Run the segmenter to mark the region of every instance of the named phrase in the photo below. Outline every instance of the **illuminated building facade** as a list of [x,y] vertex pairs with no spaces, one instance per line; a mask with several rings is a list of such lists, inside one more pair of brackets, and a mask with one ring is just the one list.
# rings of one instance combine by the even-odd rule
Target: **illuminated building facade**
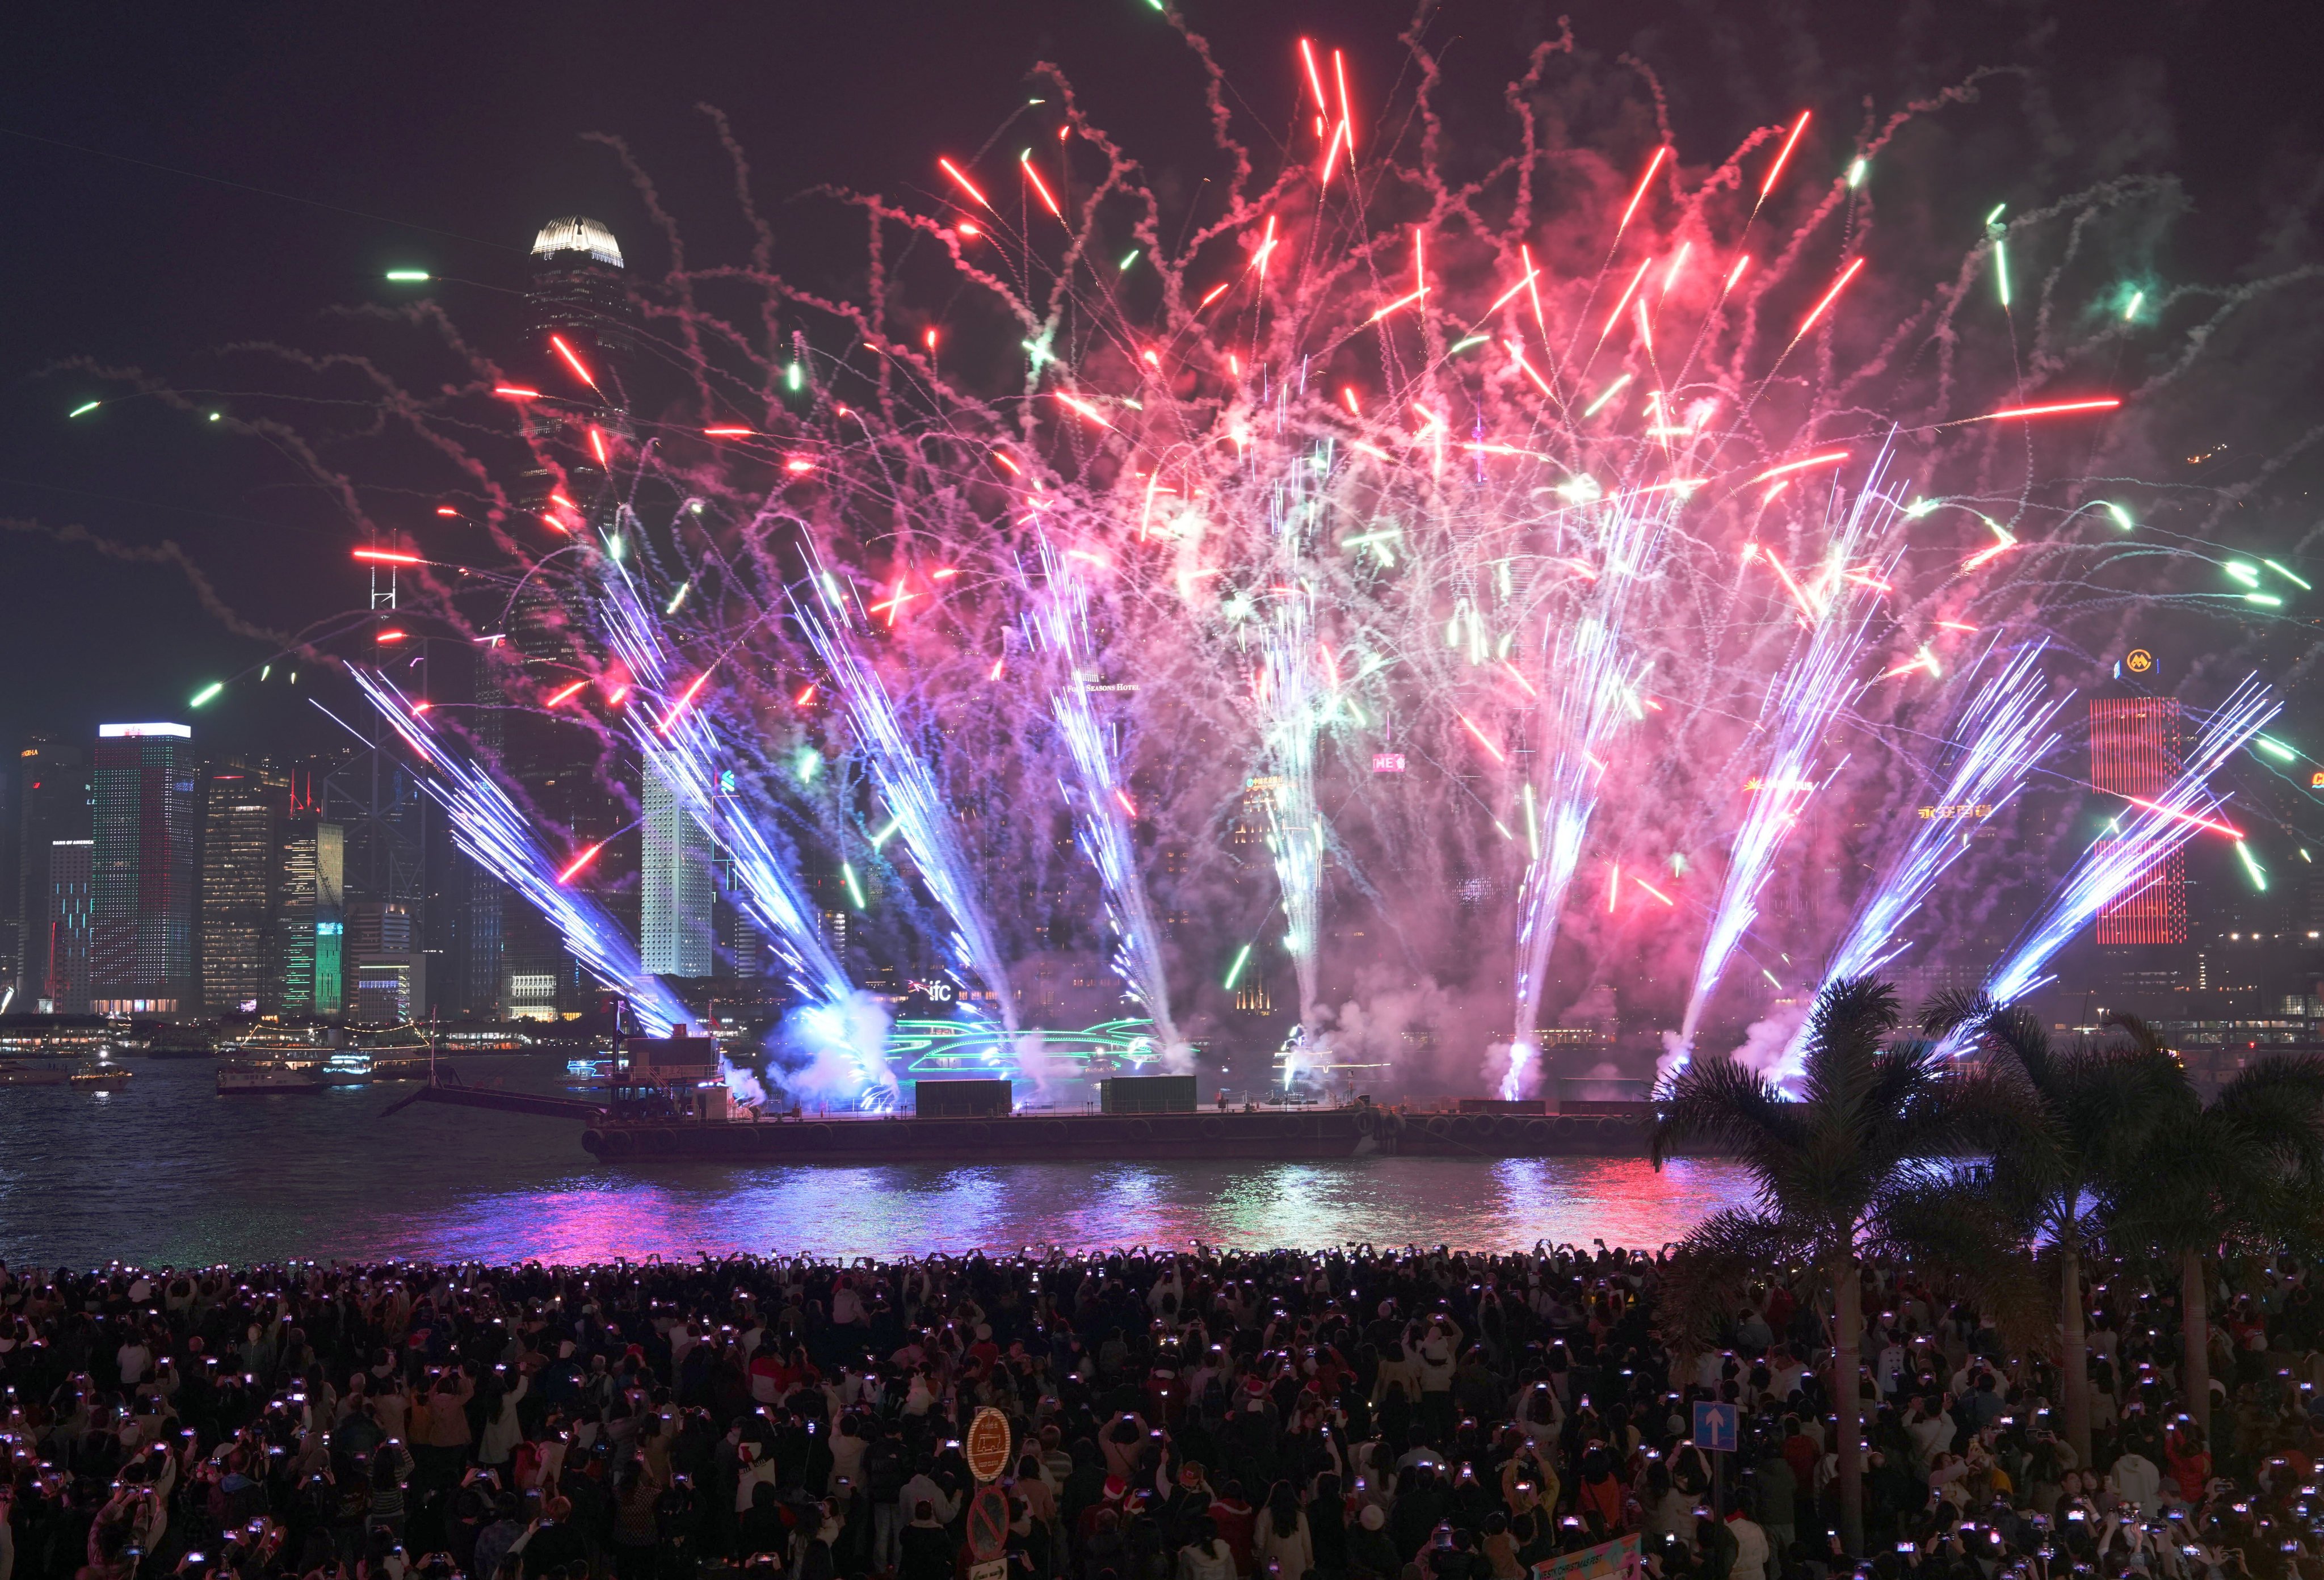
[[92,842],[87,839],[53,841],[43,854],[42,864],[49,888],[41,930],[45,975],[37,1000],[45,1013],[75,1015],[89,1013],[92,929]]
[[659,975],[689,978],[709,977],[715,973],[713,847],[706,832],[662,777],[650,770],[644,773],[641,914],[641,958],[645,970]]
[[[2176,699],[2156,698],[2097,698],[2090,702],[2091,784],[2115,795],[2152,800],[2166,792],[2181,770],[2181,710]],[[2183,849],[2175,849],[2153,861],[2141,882],[2100,912],[2096,921],[2096,940],[2101,946],[2169,945],[2187,942],[2186,868]]]
[[274,945],[274,906],[280,864],[277,858],[278,825],[284,813],[285,781],[262,764],[235,762],[213,767],[204,795],[199,913],[201,1000],[207,1012],[254,1012],[272,1008],[271,965]]
[[279,896],[276,915],[276,974],[273,1003],[284,1015],[337,1016],[343,1008],[342,973],[345,923],[345,838],[342,826],[312,816],[288,818],[279,847]]
[[426,955],[421,951],[415,918],[410,907],[397,901],[355,902],[346,905],[342,938],[346,973],[346,1013],[352,1022],[373,1025],[400,1025],[426,1014]]
[[528,297],[536,327],[543,335],[558,333],[578,350],[601,349],[617,354],[633,348],[630,327],[632,315],[625,281],[625,262],[618,240],[604,223],[580,216],[551,220],[540,228],[531,247],[532,280]]
[[86,841],[90,837],[89,779],[86,757],[79,747],[34,737],[20,753],[17,762],[18,818],[14,832],[21,853],[14,909],[21,924],[13,1008],[19,1012],[33,1011],[47,994],[51,851],[57,841]]
[[171,1015],[192,1012],[197,997],[195,914],[198,800],[189,726],[169,723],[100,725],[92,772],[92,885],[91,1007],[97,1013]]

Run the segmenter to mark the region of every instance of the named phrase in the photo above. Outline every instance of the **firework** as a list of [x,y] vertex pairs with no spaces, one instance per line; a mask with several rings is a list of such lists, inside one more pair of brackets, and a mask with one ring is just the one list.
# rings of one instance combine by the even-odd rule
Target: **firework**
[[586,858],[561,868],[540,848],[523,817],[494,780],[430,722],[391,681],[375,672],[356,666],[349,670],[364,696],[425,766],[420,782],[446,811],[456,844],[462,852],[508,886],[556,926],[565,947],[604,987],[625,996],[650,1035],[663,1036],[691,1020],[688,1012],[659,982],[643,970],[636,943],[624,929],[569,881],[586,864]]
[[914,749],[888,688],[852,639],[855,612],[829,572],[811,567],[808,594],[798,601],[798,617],[846,715],[857,744],[889,816],[889,832],[900,837],[922,881],[937,901],[952,928],[950,942],[955,964],[982,984],[1010,1031],[1017,1030],[1016,1007],[1005,963],[980,902],[973,869],[962,852],[946,801],[929,766]]
[[2235,836],[2242,851],[2242,835],[2215,819],[2220,802],[2211,788],[2212,778],[2282,710],[2270,687],[2250,676],[2214,711],[2172,784],[2157,801],[2131,800],[2133,811],[2091,845],[1987,980],[1984,992],[1997,1003],[2012,1003],[2048,980],[2042,973],[2052,957],[2100,912],[2151,878],[2167,856],[2209,827]]
[[1182,1060],[1186,1053],[1172,1019],[1160,936],[1139,869],[1131,828],[1134,808],[1119,777],[1117,751],[1093,703],[1086,591],[1074,561],[1060,554],[1046,533],[1038,541],[1047,595],[1034,610],[1035,629],[1063,670],[1053,682],[1052,712],[1077,773],[1080,793],[1075,817],[1084,849],[1099,873],[1116,945],[1111,963],[1132,997],[1151,1015],[1157,1039],[1167,1055]]
[[[1826,984],[1879,971],[1906,947],[1899,936],[1940,880],[1970,848],[1973,827],[2002,812],[2022,786],[2024,777],[2058,744],[2052,723],[2067,697],[2045,698],[2049,684],[2039,665],[2044,646],[2037,642],[2021,650],[1974,694],[1944,746],[1954,758],[1932,804],[1922,808],[1919,827],[1857,909],[1849,931],[1828,959],[1821,980]],[[1796,1076],[1804,1054],[1804,1034],[1795,1037],[1770,1076],[1780,1085]]]
[[[770,944],[801,1007],[799,1021],[811,1057],[841,1058],[851,1074],[844,1095],[864,1107],[888,1107],[897,1095],[897,1084],[877,1041],[863,1047],[853,1034],[865,1021],[863,1000],[826,944],[817,913],[798,884],[796,860],[778,856],[761,819],[752,816],[738,790],[722,790],[717,739],[706,712],[690,707],[710,671],[706,670],[676,695],[658,723],[649,724],[647,709],[632,707],[624,716],[645,772],[662,782],[728,855],[735,882],[733,897],[755,930]],[[667,691],[670,656],[661,632],[625,569],[613,561],[602,584],[608,644],[625,664],[635,686],[654,694]]]
[[[919,198],[851,199],[876,238],[858,300],[795,286],[769,259],[632,282],[660,352],[694,386],[658,417],[622,393],[620,360],[559,337],[507,369],[479,367],[458,424],[399,390],[398,407],[459,459],[457,521],[487,524],[515,582],[556,588],[587,676],[526,690],[668,786],[729,857],[741,911],[772,943],[793,998],[870,1094],[894,1090],[843,947],[807,897],[811,864],[876,910],[888,966],[954,975],[1001,1023],[960,1043],[998,1050],[1056,1012],[1025,996],[1079,939],[1101,935],[1102,1025],[1141,1011],[1160,1047],[1299,1035],[1302,1061],[1395,1061],[1416,1027],[1381,1029],[1372,1002],[1428,986],[1470,1008],[1435,1043],[1466,1042],[1511,1097],[1532,1080],[1545,1024],[1582,983],[1621,980],[1681,1050],[1784,986],[1766,966],[1784,949],[1844,976],[1886,965],[1981,855],[1938,819],[1902,831],[1880,763],[1912,762],[1941,734],[1943,803],[2003,808],[2054,739],[2043,671],[2099,641],[2038,639],[2121,595],[2106,578],[2159,541],[2160,498],[2094,507],[2085,477],[2135,471],[2145,387],[2121,387],[2122,347],[2175,299],[2062,266],[2148,237],[2118,184],[2024,210],[1999,238],[1965,230],[1953,257],[1913,257],[1877,221],[1886,130],[1854,150],[1818,147],[1830,114],[1796,106],[1724,152],[1640,138],[1601,148],[1521,108],[1479,184],[1448,172],[1433,59],[1406,117],[1353,114],[1363,57],[1306,40],[1280,63],[1301,107],[1273,164],[1252,153],[1208,53],[1212,181],[1191,214],[1062,91],[1020,111],[1044,135],[1016,160],[931,139]],[[2209,769],[2085,859],[1994,982],[2022,994],[2061,941],[2211,810]],[[1790,870],[1875,873],[1870,891],[1777,908],[1768,886]],[[2227,595],[2255,620],[2308,584],[2267,561]],[[574,852],[518,887],[535,904],[565,903]],[[424,602],[450,550],[395,559]],[[492,466],[466,451],[483,411],[510,447]],[[417,716],[388,707],[415,752],[449,750]],[[549,483],[521,496],[480,479],[521,471]],[[1553,51],[1508,104],[1536,104]],[[641,499],[691,502],[650,522]]]
[[1734,838],[1724,885],[1714,909],[1678,1037],[1676,1064],[1683,1067],[1703,1014],[1736,949],[1757,919],[1759,900],[1774,860],[1818,792],[1830,785],[1837,770],[1818,771],[1817,762],[1834,722],[1864,683],[1858,671],[1879,600],[1880,577],[1855,572],[1858,558],[1868,541],[1879,541],[1900,512],[1897,504],[1880,491],[1877,467],[1841,517],[1812,587],[1803,587],[1786,570],[1782,577],[1811,624],[1802,650],[1778,678],[1760,712],[1760,725],[1770,743],[1765,765]]

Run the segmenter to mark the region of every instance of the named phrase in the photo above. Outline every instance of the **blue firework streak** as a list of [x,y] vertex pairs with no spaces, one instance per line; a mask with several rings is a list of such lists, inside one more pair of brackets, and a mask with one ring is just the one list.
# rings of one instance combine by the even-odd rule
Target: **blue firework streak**
[[1260,635],[1260,661],[1255,686],[1260,725],[1268,826],[1268,842],[1288,925],[1285,943],[1296,964],[1303,1025],[1317,1008],[1319,906],[1324,831],[1314,787],[1316,748],[1323,720],[1316,662],[1315,588],[1303,571],[1307,526],[1317,513],[1304,481],[1317,470],[1313,466],[1294,469],[1296,481],[1273,489],[1268,499],[1274,536],[1270,608]]
[[658,705],[633,707],[623,715],[648,772],[668,786],[732,859],[737,904],[754,929],[772,946],[793,990],[809,1009],[841,1012],[805,1014],[798,1023],[853,1066],[859,1077],[858,1103],[873,1108],[892,1104],[898,1085],[880,1047],[857,1047],[844,1032],[859,1021],[844,1012],[858,992],[825,942],[819,921],[788,864],[778,858],[765,832],[738,796],[718,791],[718,746],[711,718],[715,695],[704,693],[708,670],[679,681],[672,679],[673,654],[625,570],[614,562],[604,587],[604,624],[609,642],[628,667],[634,685]]
[[2025,930],[1986,984],[1987,995],[2001,1004],[2012,1002],[2047,982],[2046,963],[2105,908],[2144,881],[2159,862],[2218,819],[2221,803],[2209,789],[2209,780],[2277,715],[2282,706],[2267,685],[2255,676],[2246,678],[2212,716],[2170,790],[2152,803],[2134,802],[2113,836],[2095,842],[2053,893],[2040,918]]
[[1076,817],[1080,843],[1100,874],[1110,924],[1118,941],[1111,964],[1131,994],[1148,1010],[1163,1049],[1183,1050],[1183,1041],[1170,1015],[1168,985],[1158,931],[1138,866],[1130,827],[1132,806],[1119,778],[1116,756],[1093,706],[1088,688],[1087,593],[1067,554],[1060,553],[1045,531],[1039,542],[1047,594],[1033,613],[1035,633],[1064,669],[1051,693],[1051,711],[1073,759],[1082,791]]
[[1864,687],[1855,677],[1878,601],[1866,582],[1848,575],[1860,546],[1902,517],[1895,503],[1878,492],[1878,467],[1852,502],[1831,544],[1821,574],[1803,587],[1786,574],[1799,601],[1814,614],[1806,645],[1770,691],[1759,716],[1774,739],[1766,766],[1733,843],[1722,890],[1710,926],[1675,1049],[1681,1067],[1689,1057],[1696,1031],[1737,948],[1758,918],[1757,902],[1776,856],[1808,800],[1831,777],[1819,781],[1813,768],[1829,728]]
[[1533,1062],[1541,994],[1564,901],[1572,883],[1602,787],[1611,743],[1619,728],[1641,715],[1637,690],[1646,669],[1626,637],[1633,604],[1642,596],[1660,543],[1685,495],[1679,490],[1648,494],[1627,490],[1590,507],[1597,518],[1599,553],[1591,595],[1573,624],[1555,632],[1546,653],[1541,713],[1546,732],[1547,768],[1537,816],[1527,808],[1528,859],[1520,888],[1517,939],[1516,1023],[1505,1095],[1517,1096],[1521,1067]]
[[[1831,956],[1822,976],[1825,984],[1877,971],[1904,948],[1896,935],[1957,859],[1969,849],[1969,834],[1957,831],[1957,808],[1979,820],[1997,812],[2015,795],[2026,775],[2058,743],[2052,723],[2067,698],[2046,698],[2047,681],[2039,665],[2044,645],[2037,642],[2020,651],[2001,671],[1978,688],[1950,735],[1961,751],[1930,815],[1858,908],[1849,933]],[[1780,1084],[1796,1074],[1804,1046],[1803,1030],[1788,1049],[1771,1076]]]
[[951,947],[957,964],[982,982],[998,1005],[1004,1026],[1013,1034],[1019,1025],[1004,959],[976,898],[977,879],[956,838],[952,820],[928,767],[910,745],[887,688],[852,641],[853,611],[838,592],[836,581],[819,563],[810,562],[811,596],[796,601],[800,623],[840,701],[859,752],[871,772],[890,818],[926,884],[952,925]]
[[368,701],[426,766],[420,780],[428,793],[447,810],[457,847],[516,892],[556,927],[566,947],[604,986],[626,995],[641,1023],[654,1036],[664,1036],[693,1017],[658,979],[644,971],[637,945],[623,928],[585,894],[558,881],[559,869],[544,853],[505,792],[483,770],[437,732],[390,680],[361,668],[351,666],[350,671]]
[[1849,932],[1831,956],[1824,975],[1825,983],[1877,971],[1902,948],[1895,935],[1968,845],[1968,835],[1956,833],[1947,809],[1970,807],[1980,819],[2006,804],[2021,787],[2025,773],[2054,747],[2059,737],[2050,725],[2066,698],[2044,699],[2047,682],[2038,666],[2044,647],[2037,642],[2022,651],[1974,696],[1953,735],[1963,753],[1945,782],[1936,810],[1892,864],[1871,895],[1859,906]]

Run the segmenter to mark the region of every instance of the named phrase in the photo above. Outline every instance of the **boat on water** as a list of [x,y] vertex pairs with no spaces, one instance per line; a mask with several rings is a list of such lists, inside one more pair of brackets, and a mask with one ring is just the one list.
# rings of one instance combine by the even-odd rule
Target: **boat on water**
[[0,1061],[0,1086],[64,1086],[71,1080],[71,1073],[63,1067],[24,1064],[14,1061]]
[[215,1076],[218,1095],[307,1095],[321,1094],[328,1084],[318,1064],[287,1061],[235,1061],[221,1066]]
[[373,1083],[429,1079],[438,1056],[437,1029],[432,1025],[408,1021],[393,1027],[356,1032],[353,1051],[368,1060],[368,1078]]
[[625,1039],[595,1101],[438,1080],[403,1098],[387,1113],[422,1101],[577,1120],[582,1149],[609,1165],[706,1159],[770,1165],[1084,1160],[1323,1161],[1382,1156],[1643,1158],[1653,1122],[1652,1104],[1632,1095],[1517,1100],[1468,1098],[1435,1110],[1386,1106],[1361,1097],[1343,1103],[1196,1104],[1193,1076],[1116,1077],[1101,1083],[1098,1112],[1019,1111],[1008,1079],[934,1079],[914,1082],[905,1112],[825,1114],[774,1113],[737,1100],[720,1070],[715,1041],[683,1035]]
[[332,1086],[366,1086],[374,1078],[370,1053],[346,1046],[338,1029],[324,1026],[289,1026],[261,1024],[220,1043],[220,1055],[230,1061],[217,1073],[220,1094],[274,1091],[319,1090]]
[[326,1025],[279,1024],[262,1022],[219,1039],[217,1049],[221,1057],[244,1060],[289,1060],[318,1062],[335,1054],[350,1051],[339,1029]]
[[126,1030],[113,1038],[112,1051],[144,1058],[165,1059],[208,1058],[215,1053],[212,1032],[202,1026],[147,1020],[131,1020]]
[[69,1077],[69,1084],[77,1088],[106,1091],[124,1089],[131,1085],[134,1072],[124,1066],[107,1062],[88,1068],[73,1071]]

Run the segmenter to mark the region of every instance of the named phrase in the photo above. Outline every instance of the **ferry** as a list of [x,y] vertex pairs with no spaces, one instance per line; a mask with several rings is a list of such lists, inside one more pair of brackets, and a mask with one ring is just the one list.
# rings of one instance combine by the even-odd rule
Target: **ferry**
[[346,1052],[340,1031],[334,1027],[261,1023],[219,1039],[218,1051],[226,1058],[319,1063],[335,1054]]
[[162,1021],[132,1020],[126,1032],[115,1039],[114,1050],[147,1058],[201,1058],[212,1057],[216,1049],[209,1031],[200,1026]]
[[91,1067],[75,1071],[69,1076],[69,1084],[79,1089],[110,1091],[126,1088],[131,1083],[134,1072],[125,1067],[106,1061]]
[[218,1095],[311,1095],[323,1093],[327,1084],[318,1064],[281,1061],[234,1061],[221,1066],[216,1073],[217,1089]]
[[63,1086],[71,1080],[70,1072],[63,1067],[24,1064],[14,1061],[0,1061],[0,1086]]
[[437,1058],[436,1029],[408,1021],[395,1027],[356,1034],[356,1047],[367,1060],[368,1078],[372,1083],[429,1079]]
[[368,1053],[345,1045],[341,1030],[332,1027],[261,1023],[220,1042],[220,1054],[231,1061],[218,1070],[219,1093],[319,1091],[327,1087],[368,1086],[374,1078],[373,1059]]

